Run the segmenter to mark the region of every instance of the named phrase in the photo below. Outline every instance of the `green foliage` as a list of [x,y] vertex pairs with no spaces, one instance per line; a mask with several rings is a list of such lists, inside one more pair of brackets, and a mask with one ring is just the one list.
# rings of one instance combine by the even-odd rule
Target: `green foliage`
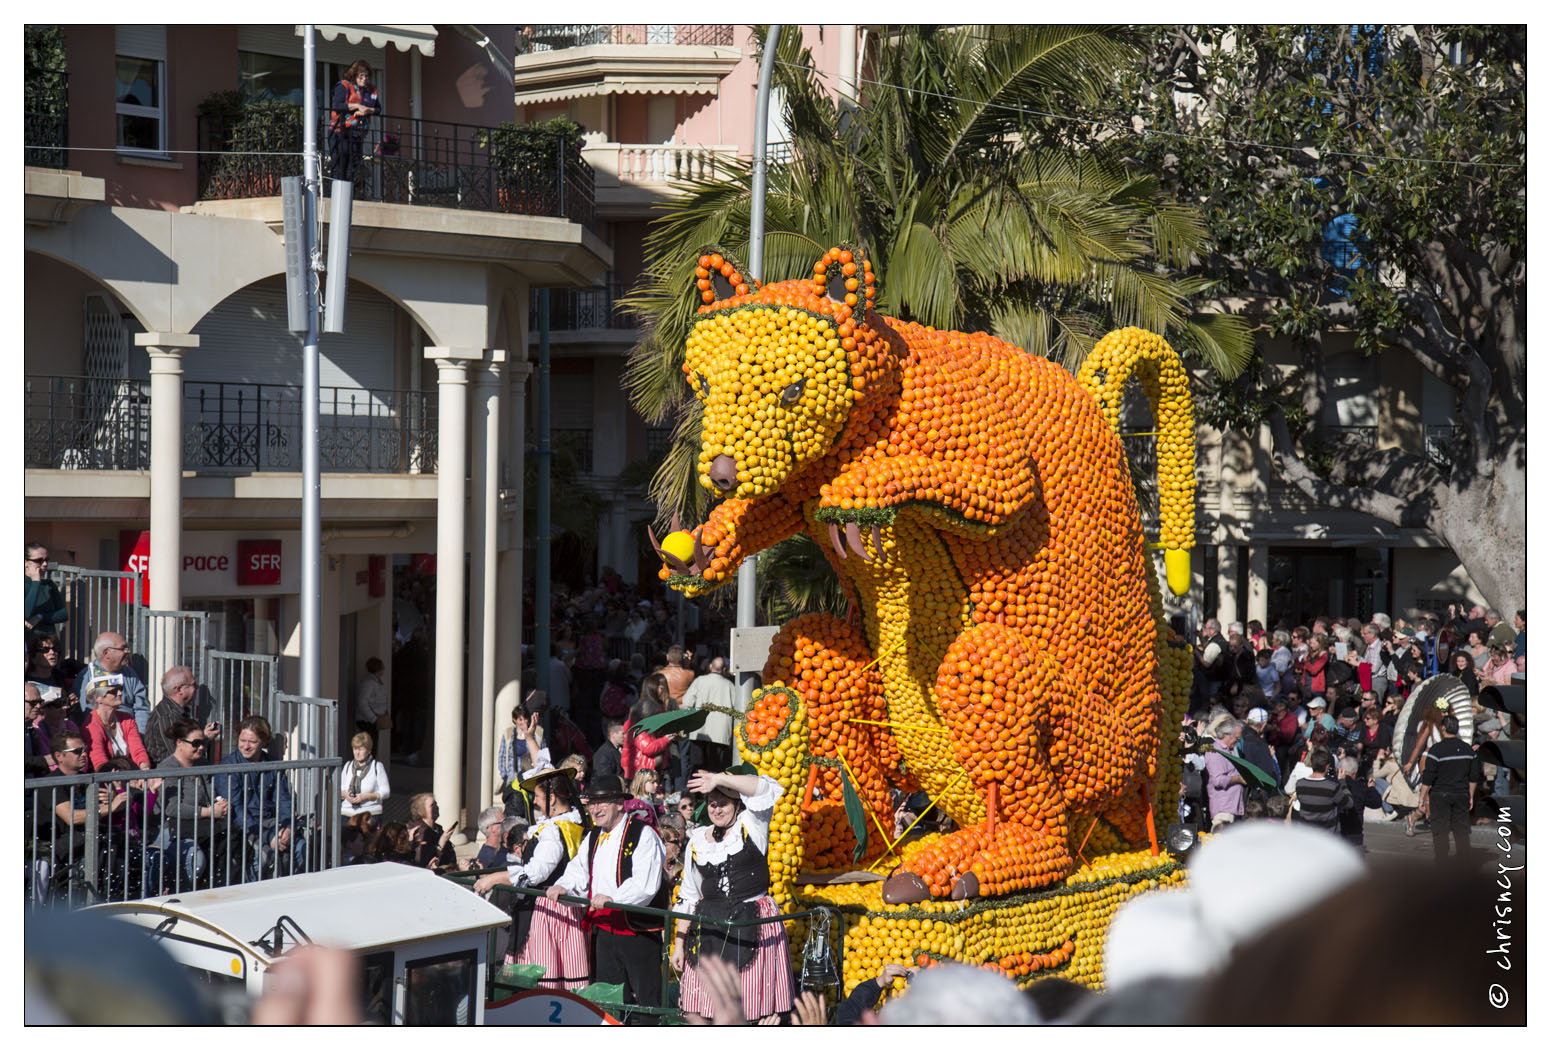
[[837,578],[818,544],[805,534],[800,533],[775,545],[759,555],[757,600],[766,623],[784,623],[805,612],[827,612],[837,615],[845,613],[848,602]]
[[24,68],[27,72],[40,71],[63,72],[66,66],[62,27],[58,25],[37,25],[27,24],[24,29]]
[[[1152,175],[1128,170],[1116,145],[1070,134],[1068,123],[1053,116],[1100,102],[1120,69],[1140,58],[1135,32],[1108,27],[972,26],[952,30],[905,26],[878,34],[860,107],[837,104],[796,32],[782,34],[775,67],[792,135],[792,160],[769,169],[765,210],[764,278],[772,282],[800,275],[832,244],[860,243],[879,272],[879,312],[941,328],[988,332],[1074,367],[1106,330],[1134,323],[1163,333],[1182,351],[1231,376],[1248,359],[1249,333],[1236,319],[1199,315],[1194,302],[1211,291],[1213,282],[1189,270],[1207,246],[1195,211],[1172,198]],[[737,165],[723,179],[695,183],[654,222],[647,242],[647,279],[627,303],[653,322],[631,355],[625,383],[636,409],[651,422],[675,417],[675,441],[651,487],[663,518],[676,509],[690,521],[703,517],[707,499],[697,483],[698,403],[689,394],[679,367],[697,303],[691,293],[698,248],[711,243],[747,263],[752,168]]]
[[544,185],[558,177],[564,157],[580,158],[582,143],[582,126],[564,117],[555,117],[543,122],[530,124],[503,123],[495,128],[476,133],[476,144],[488,146],[491,166],[508,178],[512,185],[527,186]]

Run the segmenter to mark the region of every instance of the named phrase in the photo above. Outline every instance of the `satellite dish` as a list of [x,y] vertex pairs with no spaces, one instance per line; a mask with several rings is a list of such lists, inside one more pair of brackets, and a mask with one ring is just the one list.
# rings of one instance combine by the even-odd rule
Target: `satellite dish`
[[1396,722],[1397,757],[1402,764],[1409,758],[1421,729],[1423,713],[1442,699],[1448,704],[1449,710],[1459,721],[1459,736],[1468,744],[1473,742],[1474,716],[1469,693],[1461,680],[1450,674],[1441,674],[1425,680],[1413,689],[1399,713]]

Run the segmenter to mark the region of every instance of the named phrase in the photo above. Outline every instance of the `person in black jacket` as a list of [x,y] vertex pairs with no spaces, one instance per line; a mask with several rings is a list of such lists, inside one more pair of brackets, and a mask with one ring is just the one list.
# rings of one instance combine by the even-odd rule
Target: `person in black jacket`
[[908,982],[918,969],[895,963],[886,964],[877,978],[860,982],[852,992],[837,1006],[835,1020],[836,1026],[848,1026],[862,1024],[865,1016],[875,1010],[879,999],[895,980],[901,978]]
[[594,777],[605,776],[617,778],[623,783],[622,746],[625,739],[625,725],[623,720],[610,717],[606,724],[606,738],[593,754],[592,773]]
[[1240,742],[1240,750],[1243,758],[1268,774],[1276,784],[1281,784],[1283,780],[1277,760],[1270,747],[1261,736],[1269,719],[1269,713],[1263,707],[1255,707],[1249,711],[1245,717],[1243,731]]
[[1339,812],[1339,830],[1341,837],[1361,849],[1364,841],[1365,810],[1371,808],[1382,808],[1382,798],[1376,787],[1372,777],[1363,778],[1359,773],[1359,760],[1351,754],[1338,760],[1338,781],[1354,804]]
[[[1469,858],[1470,811],[1473,805],[1478,766],[1473,749],[1460,738],[1458,718],[1450,713],[1442,718],[1440,728],[1443,739],[1429,748],[1422,758],[1422,768],[1419,811],[1430,820],[1435,858],[1441,863],[1449,858],[1448,838],[1453,833],[1456,859],[1462,861]],[[1436,703],[1442,708],[1448,703],[1441,700]]]

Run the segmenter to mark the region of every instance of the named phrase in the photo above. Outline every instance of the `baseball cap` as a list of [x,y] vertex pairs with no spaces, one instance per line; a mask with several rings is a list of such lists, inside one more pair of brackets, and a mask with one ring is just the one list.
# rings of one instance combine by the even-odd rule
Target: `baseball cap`
[[1317,707],[1326,707],[1326,702],[1322,697],[1316,696],[1307,701],[1307,707],[1311,709]]
[[1269,717],[1266,709],[1259,707],[1254,707],[1247,713],[1246,720],[1251,723],[1263,723],[1267,721]]

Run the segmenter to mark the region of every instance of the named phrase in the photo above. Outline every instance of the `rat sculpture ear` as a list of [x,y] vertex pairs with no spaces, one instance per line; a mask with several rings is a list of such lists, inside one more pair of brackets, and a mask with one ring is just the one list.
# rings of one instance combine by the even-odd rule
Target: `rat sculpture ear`
[[745,269],[739,262],[716,246],[711,245],[701,249],[695,271],[695,291],[697,303],[702,310],[709,309],[712,304],[750,293],[758,289],[758,284],[745,277]]
[[876,278],[864,253],[848,245],[840,245],[830,249],[813,265],[813,295],[854,309],[861,303],[863,312],[872,305],[876,292]]

